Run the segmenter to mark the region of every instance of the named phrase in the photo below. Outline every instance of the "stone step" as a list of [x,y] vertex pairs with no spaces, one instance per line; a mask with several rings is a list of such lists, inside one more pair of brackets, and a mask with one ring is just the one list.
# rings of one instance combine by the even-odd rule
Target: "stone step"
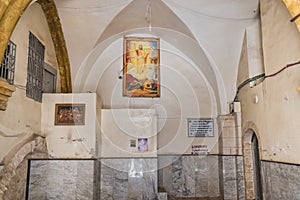
[[223,198],[217,197],[179,197],[169,196],[169,198],[167,199],[172,200],[220,200]]
[[167,200],[168,198],[168,196],[166,192],[159,192],[158,195],[158,200]]

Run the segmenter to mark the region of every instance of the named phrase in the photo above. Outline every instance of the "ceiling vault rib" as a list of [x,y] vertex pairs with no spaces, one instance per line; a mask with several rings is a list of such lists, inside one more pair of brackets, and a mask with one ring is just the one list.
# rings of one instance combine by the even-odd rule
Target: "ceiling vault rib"
[[55,50],[60,74],[61,88],[61,92],[64,93],[71,93],[72,91],[71,75],[70,68],[70,64],[68,54],[64,37],[62,30],[61,25],[56,6],[54,2],[54,0],[38,0],[38,2],[41,6],[45,15],[54,45]]
[[286,6],[292,17],[292,19],[290,19],[290,22],[295,22],[296,25],[299,31],[300,31],[300,19],[299,21],[300,13],[300,2],[298,1],[287,0],[283,0],[283,1]]

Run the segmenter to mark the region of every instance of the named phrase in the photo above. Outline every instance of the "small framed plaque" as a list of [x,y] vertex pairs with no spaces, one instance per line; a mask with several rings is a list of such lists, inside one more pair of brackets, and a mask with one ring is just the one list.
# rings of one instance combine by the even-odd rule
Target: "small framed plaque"
[[147,152],[148,150],[148,138],[138,138],[138,151],[141,152]]
[[214,120],[211,118],[188,118],[188,136],[191,137],[213,137],[214,135]]

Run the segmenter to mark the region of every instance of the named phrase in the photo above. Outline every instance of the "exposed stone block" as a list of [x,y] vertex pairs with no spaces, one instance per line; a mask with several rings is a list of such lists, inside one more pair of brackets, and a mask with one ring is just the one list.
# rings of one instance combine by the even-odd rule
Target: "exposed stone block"
[[5,79],[1,78],[0,79],[0,110],[6,110],[8,99],[8,97],[11,97],[13,92],[17,91],[16,90],[16,87],[12,85],[9,84]]
[[[36,135],[37,140],[30,141],[17,150],[13,157],[4,159],[5,163],[0,173],[0,199],[24,199],[26,185],[27,171],[27,157],[30,155],[35,153],[33,147],[36,146],[42,149],[47,149],[45,142],[41,142],[45,139]],[[43,154],[44,158],[48,154]],[[34,142],[36,141],[41,141],[38,143]]]

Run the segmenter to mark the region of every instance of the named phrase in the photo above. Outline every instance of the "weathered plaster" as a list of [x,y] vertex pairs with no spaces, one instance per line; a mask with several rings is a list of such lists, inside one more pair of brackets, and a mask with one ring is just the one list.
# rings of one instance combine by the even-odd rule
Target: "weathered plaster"
[[[299,117],[299,111],[295,108],[299,107],[299,94],[296,89],[299,85],[299,79],[298,75],[300,71],[299,65],[287,69],[275,76],[267,78],[261,83],[252,88],[247,85],[241,89],[238,100],[241,102],[242,114],[242,128],[244,133],[250,128],[255,132],[260,141],[261,159],[281,162],[294,163],[300,163],[298,154],[299,148],[299,135],[296,130],[299,130],[299,123],[296,122]],[[295,25],[289,22],[290,16],[283,2],[279,0],[260,0],[261,7],[262,45],[264,60],[264,67],[267,75],[272,74],[280,70],[288,64],[299,60],[300,41],[299,43],[300,35]]]

